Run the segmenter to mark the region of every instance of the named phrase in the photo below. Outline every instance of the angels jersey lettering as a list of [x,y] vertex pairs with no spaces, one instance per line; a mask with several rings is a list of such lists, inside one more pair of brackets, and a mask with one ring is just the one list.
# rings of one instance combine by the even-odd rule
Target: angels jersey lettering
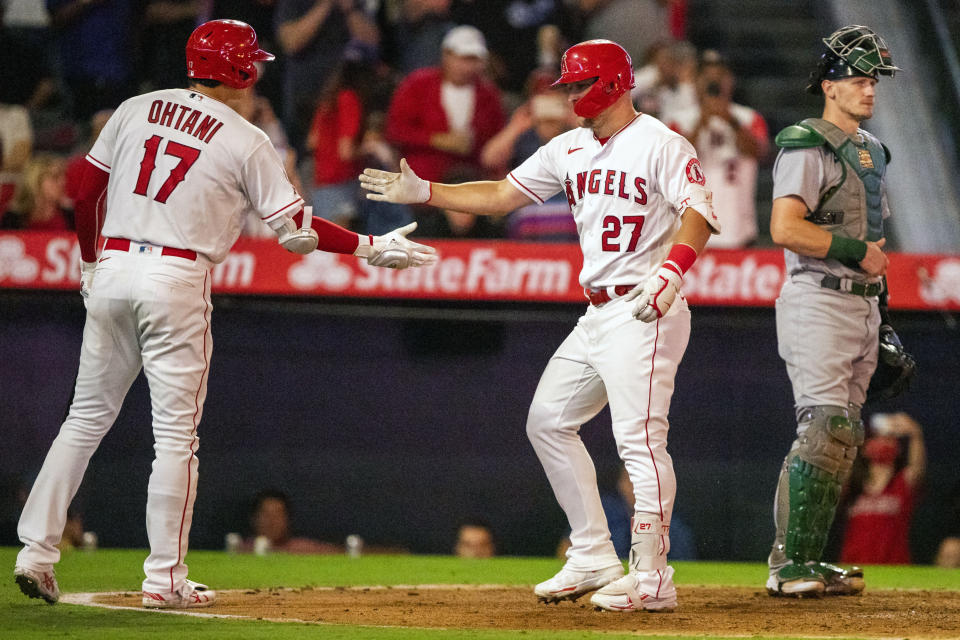
[[127,100],[115,111],[86,159],[110,174],[103,235],[175,248],[195,250],[217,264],[223,260],[241,232],[247,214],[252,208],[265,223],[297,212],[304,204],[283,170],[283,165],[265,133],[245,120],[230,107],[210,97],[183,88],[149,93]]
[[555,137],[507,176],[515,186],[537,202],[543,202],[561,190],[565,193],[578,229],[584,261],[579,280],[582,286],[590,288],[643,283],[653,275],[665,259],[684,210],[693,204],[716,232],[720,230],[703,187],[703,173],[693,147],[688,141],[651,116],[640,114],[602,144],[588,128],[578,128]]

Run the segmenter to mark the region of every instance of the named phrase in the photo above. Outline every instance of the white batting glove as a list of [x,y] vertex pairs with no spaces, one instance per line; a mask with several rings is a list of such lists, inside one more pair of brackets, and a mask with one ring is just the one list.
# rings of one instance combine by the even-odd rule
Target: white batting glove
[[359,257],[366,258],[368,263],[373,266],[400,269],[411,267],[428,266],[436,263],[438,259],[435,248],[409,240],[405,236],[417,228],[417,222],[413,222],[382,236],[373,236],[371,245],[365,236],[360,236],[360,244],[353,254]]
[[682,283],[682,277],[672,269],[661,266],[657,273],[643,285],[639,285],[625,295],[626,300],[636,300],[633,312],[634,318],[646,322],[651,322],[666,315],[676,296]]
[[372,192],[366,194],[367,199],[403,204],[417,204],[427,202],[430,198],[430,183],[418,177],[409,166],[405,159],[400,159],[401,172],[397,173],[370,168],[366,168],[359,178],[362,188]]
[[89,297],[93,282],[97,262],[86,262],[81,260],[81,268],[80,291],[85,303]]

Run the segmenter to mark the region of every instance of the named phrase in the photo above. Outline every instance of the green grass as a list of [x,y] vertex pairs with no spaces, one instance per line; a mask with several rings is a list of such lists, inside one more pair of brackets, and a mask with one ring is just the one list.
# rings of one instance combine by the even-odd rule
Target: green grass
[[[413,639],[437,640],[525,638],[530,640],[619,639],[637,636],[610,633],[590,632],[389,629],[343,625],[308,625],[231,620],[201,619],[182,616],[162,616],[147,612],[106,610],[61,604],[51,607],[37,600],[26,600],[11,579],[17,548],[0,548],[0,566],[7,566],[9,579],[0,582],[0,638],[20,640],[71,638],[97,640],[132,640],[178,637],[224,639],[268,638],[280,640],[323,638],[327,640]],[[367,556],[355,560],[341,556],[232,556],[217,552],[193,551],[188,557],[191,577],[221,589],[285,587],[409,584],[505,584],[532,585],[557,570],[562,562],[551,558],[497,558],[489,560],[466,560],[437,556]],[[57,569],[62,590],[70,592],[138,590],[142,579],[141,566],[147,552],[140,550],[100,550],[94,553],[66,552]],[[677,584],[719,584],[760,587],[766,576],[765,565],[748,563],[675,562]],[[869,572],[870,589],[937,589],[960,590],[960,572],[927,567],[870,567]],[[643,636],[647,638],[676,638],[672,636]]]

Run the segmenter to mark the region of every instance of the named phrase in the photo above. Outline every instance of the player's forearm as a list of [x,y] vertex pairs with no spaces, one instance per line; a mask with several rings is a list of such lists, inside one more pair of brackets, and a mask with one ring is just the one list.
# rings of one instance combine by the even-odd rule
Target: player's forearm
[[711,234],[711,229],[705,218],[695,209],[691,207],[686,209],[682,217],[681,227],[674,236],[673,241],[674,244],[684,244],[690,246],[699,255],[705,246]]
[[774,243],[797,254],[818,258],[825,258],[830,248],[833,238],[831,234],[812,223],[804,219],[807,211],[805,204],[796,197],[776,198],[773,204],[770,231]]
[[[311,220],[310,226],[317,233],[318,239],[317,250],[332,253],[353,254],[359,245],[359,235],[322,218],[314,216]],[[303,210],[292,216],[297,228],[303,225]]]
[[495,215],[509,213],[529,201],[505,180],[499,181],[480,181],[452,185],[439,183],[431,183],[431,196],[428,204],[435,207],[482,215]]

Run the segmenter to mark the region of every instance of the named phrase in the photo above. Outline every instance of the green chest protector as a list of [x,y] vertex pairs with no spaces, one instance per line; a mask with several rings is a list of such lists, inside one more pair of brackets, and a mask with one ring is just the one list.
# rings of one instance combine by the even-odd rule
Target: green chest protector
[[[811,148],[826,145],[840,162],[842,173],[841,180],[821,195],[817,208],[806,218],[817,224],[832,226],[852,238],[876,241],[883,237],[882,190],[882,180],[890,160],[890,153],[884,145],[870,135],[863,135],[863,142],[859,144],[835,125],[820,118],[809,118],[785,128],[774,139],[780,148]],[[866,232],[861,231],[859,221],[854,219],[844,219],[844,212],[858,209],[866,210]],[[850,170],[862,186],[862,192],[856,185],[848,184]],[[854,206],[852,198],[861,199],[862,206]]]

